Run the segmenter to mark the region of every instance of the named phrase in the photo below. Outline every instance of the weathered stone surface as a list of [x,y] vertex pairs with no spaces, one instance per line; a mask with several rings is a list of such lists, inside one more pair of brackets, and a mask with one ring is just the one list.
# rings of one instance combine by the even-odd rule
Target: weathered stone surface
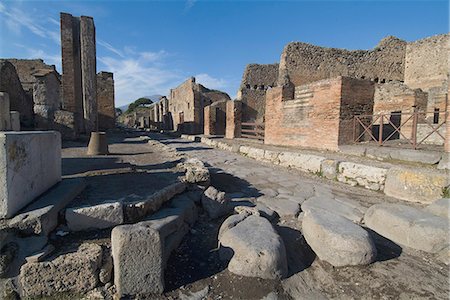
[[450,198],[444,198],[437,200],[432,203],[425,208],[425,211],[429,212],[435,215],[446,218],[450,218]]
[[450,170],[450,153],[443,153],[442,156],[441,160],[440,160],[438,165],[437,168],[441,170]]
[[219,241],[221,245],[221,258],[228,258],[232,255],[228,268],[230,272],[243,276],[264,278],[265,279],[279,279],[287,276],[287,263],[285,246],[282,239],[276,232],[268,220],[262,217],[252,215],[239,222],[233,227],[223,232]]
[[[259,161],[264,160],[265,154],[265,153],[264,149],[261,149],[252,147],[248,147],[247,156],[254,159],[259,160]],[[242,152],[243,147],[240,147],[240,151],[241,153],[245,153],[246,152]]]
[[86,181],[81,178],[74,178],[72,179],[65,179],[59,183],[46,193],[28,206],[19,214],[9,221],[8,227],[20,230],[22,234],[28,235],[33,234],[41,234],[48,235],[58,224],[58,214],[61,210],[84,190],[86,186]]
[[48,189],[61,180],[61,140],[59,132],[49,131],[37,131],[33,132],[4,132],[0,133],[0,139],[2,147],[0,147],[0,168],[5,171],[0,173],[0,218],[9,218]]
[[270,198],[266,197],[262,196],[264,197],[259,197],[257,201],[263,204],[277,213],[280,217],[287,216],[295,216],[299,213],[300,209],[300,207],[299,203],[294,202],[288,199],[280,198]]
[[93,244],[81,244],[76,252],[72,252],[60,255],[51,260],[35,263],[27,263],[21,267],[19,278],[24,297],[32,297],[48,295],[63,292],[85,292],[94,288],[98,283],[98,271],[100,266],[102,255],[102,250],[100,246]]
[[256,207],[255,207],[259,212],[260,216],[267,218],[269,221],[273,221],[274,220],[278,217],[275,211],[269,208],[265,205],[262,203],[257,203]]
[[265,150],[264,153],[264,160],[267,161],[268,161],[274,164],[279,164],[279,160],[278,157],[280,153],[279,151],[269,150]]
[[338,168],[339,173],[337,176],[338,181],[346,183],[352,185],[359,185],[372,190],[383,190],[386,177],[387,169],[365,165],[351,162],[340,162]]
[[152,293],[162,293],[164,289],[164,284],[163,239],[157,230],[143,223],[139,223],[132,225],[123,225],[115,227],[112,231],[111,235],[112,253],[114,265],[114,281],[117,291],[120,296]]
[[281,152],[279,156],[278,156],[280,163],[282,166],[294,168],[313,173],[321,171],[321,162],[326,159],[323,157],[314,155],[297,153],[285,152]]
[[217,218],[226,214],[230,211],[230,205],[229,207],[230,200],[225,194],[225,192],[221,192],[214,188],[215,187],[210,186],[204,193],[202,197],[202,205],[208,214],[211,219]]
[[305,212],[302,223],[303,234],[308,243],[320,259],[328,262],[336,267],[369,264],[374,261],[377,255],[377,251],[373,242],[368,232],[344,217],[319,209],[310,209]]
[[244,219],[248,217],[248,215],[242,214],[235,214],[225,219],[221,226],[219,230],[218,237],[219,241],[220,240],[223,234],[228,230],[234,227],[239,223],[243,221]]
[[362,207],[359,203],[350,199],[346,199],[332,198],[324,196],[317,196],[309,199],[304,202],[301,206],[302,211],[306,212],[307,211],[319,209],[344,217],[354,222],[359,223],[362,221],[366,208]]
[[374,205],[368,209],[364,217],[366,226],[392,241],[401,245],[428,252],[437,253],[448,245],[449,239],[448,235],[449,231],[448,224],[448,219],[436,216],[430,213],[409,206],[398,204],[386,204]]
[[386,185],[384,191],[386,195],[413,202],[429,203],[435,200],[442,198],[442,189],[450,185],[450,175],[445,172],[437,172],[413,169],[399,168],[392,168],[387,172]]
[[417,162],[425,164],[431,164],[433,165],[438,163],[441,159],[442,153],[438,152],[426,151],[420,151],[409,149],[392,149],[389,156],[393,159],[413,162]]
[[186,181],[189,183],[196,183],[200,184],[204,183],[208,183],[210,179],[210,174],[208,168],[206,168],[202,161],[196,158],[190,158],[186,160],[186,161],[179,164],[178,167],[186,172],[185,175]]
[[111,281],[113,268],[113,262],[111,252],[111,248],[107,247],[109,248],[104,249],[103,252],[101,266],[99,272],[99,281],[104,284],[105,284]]
[[335,160],[330,159],[326,159],[321,162],[321,168],[322,176],[323,176],[328,179],[335,179],[337,175],[337,170],[338,164],[339,162]]
[[69,230],[74,231],[79,231],[95,229],[103,229],[122,224],[124,222],[123,207],[122,203],[117,201],[112,202],[108,202],[90,206],[88,205],[80,207],[73,207],[65,209],[65,217]]
[[146,199],[132,203],[127,204],[124,208],[125,218],[126,222],[136,222],[140,220],[145,216],[155,212],[160,208],[162,204],[173,198],[174,196],[183,192],[186,188],[186,184],[182,182],[177,182],[166,187],[151,195]]

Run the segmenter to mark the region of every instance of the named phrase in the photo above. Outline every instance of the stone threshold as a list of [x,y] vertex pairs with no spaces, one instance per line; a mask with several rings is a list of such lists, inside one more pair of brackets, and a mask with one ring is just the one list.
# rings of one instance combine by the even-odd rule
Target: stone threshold
[[196,142],[200,142],[212,147],[233,152],[260,161],[313,174],[317,176],[355,186],[359,186],[371,190],[383,192],[387,195],[406,201],[422,203],[430,203],[448,194],[450,186],[450,172],[446,170],[439,170],[428,165],[420,164],[397,163],[396,161],[384,162],[368,158],[325,151],[303,150],[264,145],[253,141],[242,141],[241,139],[229,140],[222,138],[193,135],[181,135],[181,138]]

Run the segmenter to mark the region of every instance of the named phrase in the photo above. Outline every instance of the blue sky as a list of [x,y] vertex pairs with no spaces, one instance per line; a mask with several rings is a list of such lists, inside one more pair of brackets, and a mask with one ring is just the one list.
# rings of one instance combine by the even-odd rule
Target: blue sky
[[97,71],[114,71],[116,86],[116,106],[120,106],[145,95],[168,94],[169,89],[175,87],[190,76],[197,76],[197,81],[208,87],[223,90],[235,97],[245,65],[249,63],[278,63],[283,46],[292,41],[301,41],[329,47],[353,49],[371,49],[385,36],[392,35],[410,41],[449,31],[449,5],[448,1],[298,1],[138,1],[8,1],[0,0],[0,58],[41,58],[61,70],[59,19],[59,12],[67,12],[76,16],[87,15],[94,17],[97,33]]

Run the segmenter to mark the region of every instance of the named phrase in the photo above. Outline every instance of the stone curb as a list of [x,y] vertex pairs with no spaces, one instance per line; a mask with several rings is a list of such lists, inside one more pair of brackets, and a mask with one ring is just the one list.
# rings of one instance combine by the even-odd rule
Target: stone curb
[[[428,176],[424,176],[422,170],[394,167],[380,167],[348,161],[342,161],[338,159],[331,159],[324,156],[302,153],[285,151],[267,150],[245,145],[232,145],[206,137],[193,136],[189,135],[183,135],[180,137],[193,141],[198,141],[209,146],[241,154],[259,161],[268,162],[272,164],[295,169],[329,179],[334,180],[348,184],[352,186],[357,186],[376,191],[381,191],[390,196],[413,202],[428,203],[441,198],[444,190],[449,188],[450,180],[443,180],[444,177],[450,178],[448,171],[427,171]],[[399,172],[393,172],[394,169],[400,169],[411,177],[418,178],[427,178],[430,176],[436,179],[431,187],[425,179],[423,182],[415,181],[415,190],[408,189],[411,184],[408,180],[401,181],[397,178]],[[386,182],[396,181],[397,190],[409,190],[409,193],[403,193],[400,198],[398,193],[393,193],[385,190]]]

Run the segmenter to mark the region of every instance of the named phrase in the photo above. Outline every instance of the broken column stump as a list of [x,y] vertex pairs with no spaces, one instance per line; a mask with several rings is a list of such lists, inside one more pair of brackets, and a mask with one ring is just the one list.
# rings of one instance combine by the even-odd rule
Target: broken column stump
[[90,155],[106,155],[109,153],[108,148],[107,136],[105,132],[92,132],[91,135],[88,147],[87,154]]

